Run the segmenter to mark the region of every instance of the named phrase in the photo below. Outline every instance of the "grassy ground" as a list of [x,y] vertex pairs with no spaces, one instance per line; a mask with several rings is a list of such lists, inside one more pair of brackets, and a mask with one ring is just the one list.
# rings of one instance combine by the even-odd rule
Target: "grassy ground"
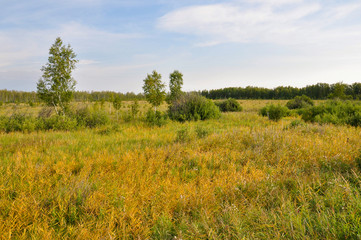
[[[172,122],[162,127],[148,127],[140,121],[125,122],[112,126],[68,132],[45,132],[0,134],[0,239],[213,239],[361,239],[361,133],[359,129],[343,126],[303,124],[290,127],[290,123],[294,118],[286,118],[277,123],[268,120],[257,115],[257,109],[265,105],[267,101],[241,101],[245,112],[223,114],[221,119],[202,122],[180,123]],[[0,111],[4,111],[10,106],[6,105]]]

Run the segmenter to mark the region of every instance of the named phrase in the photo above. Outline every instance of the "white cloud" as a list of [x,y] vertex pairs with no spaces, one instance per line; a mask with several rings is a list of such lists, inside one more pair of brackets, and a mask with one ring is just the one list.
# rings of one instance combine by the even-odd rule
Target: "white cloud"
[[[343,18],[354,12],[360,8],[361,4],[345,4],[338,6],[328,8],[318,3],[310,3],[300,0],[290,0],[292,1],[280,0],[268,1],[264,0],[242,1],[219,4],[196,6],[183,8],[170,12],[158,19],[158,27],[167,31],[198,36],[199,45],[213,45],[221,43],[234,42],[246,43],[251,42],[261,42],[281,44],[304,44],[306,43],[317,44],[333,39],[337,41],[351,41],[351,37],[358,37],[353,42],[361,40],[361,24],[350,27],[350,29],[340,28],[329,28],[338,19]],[[240,3],[257,3],[245,5]],[[331,19],[330,15],[336,17]]]

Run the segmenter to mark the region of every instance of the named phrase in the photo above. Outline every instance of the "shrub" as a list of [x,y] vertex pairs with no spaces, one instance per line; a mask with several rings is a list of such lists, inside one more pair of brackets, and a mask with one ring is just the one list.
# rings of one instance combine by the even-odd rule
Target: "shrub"
[[203,138],[209,135],[210,133],[209,129],[201,126],[197,126],[195,130],[196,133],[198,138]]
[[232,98],[229,98],[229,99],[219,102],[216,103],[216,104],[222,112],[239,112],[243,110],[241,106],[238,101]]
[[303,96],[297,96],[293,99],[289,101],[288,101],[286,105],[288,109],[299,109],[315,105],[312,99],[305,95],[301,95]]
[[91,112],[90,118],[88,120],[87,118],[86,124],[87,122],[86,126],[92,128],[103,125],[107,124],[109,122],[109,118],[107,114],[103,111],[99,110],[100,111],[95,111]]
[[153,109],[149,109],[146,114],[145,121],[148,125],[153,126],[162,126],[166,124],[168,119],[167,114],[163,113],[159,111],[154,111]]
[[30,107],[34,107],[35,106],[34,101],[33,103],[30,99],[28,102],[28,104]]
[[176,141],[179,142],[184,142],[189,141],[191,137],[190,138],[190,133],[188,128],[185,127],[177,131]]
[[24,114],[14,113],[12,116],[8,117],[4,116],[0,118],[0,131],[2,131],[6,132],[6,133],[19,131],[28,133],[37,130],[38,121],[39,120],[31,116],[28,116]]
[[43,125],[44,130],[67,130],[67,131],[76,129],[77,127],[77,121],[75,118],[67,117],[68,116],[53,115],[52,117],[43,119]]
[[263,116],[267,116],[270,120],[274,121],[278,121],[284,117],[289,115],[289,111],[288,108],[285,107],[280,105],[276,105],[270,104],[272,105],[268,105],[260,109],[260,110],[259,114]]
[[194,93],[186,94],[181,96],[172,102],[168,110],[170,118],[174,120],[182,122],[187,121],[193,121],[211,119],[215,118],[219,118],[221,115],[219,108],[210,100],[204,97]]
[[7,133],[17,131],[22,131],[22,126],[25,120],[25,116],[24,114],[14,113],[13,115],[9,117],[7,122],[5,124],[5,130]]
[[361,127],[361,113],[360,111],[355,113],[347,119],[347,124],[348,124],[355,127]]
[[78,108],[75,114],[75,117],[79,126],[83,126],[92,128],[103,125],[107,124],[109,122],[109,118],[107,114],[102,110],[98,110],[100,109],[90,111],[88,107],[84,107],[84,108]]
[[304,121],[315,122],[322,124],[328,123],[335,124],[346,124],[357,127],[361,125],[361,105],[357,103],[353,103],[348,101],[332,100],[318,106],[316,106],[305,109],[302,114],[302,118]]
[[7,117],[3,116],[0,116],[0,130],[1,132],[5,132],[5,128],[7,123]]
[[138,115],[139,111],[139,104],[137,100],[133,101],[133,102],[131,106],[131,113],[133,118],[134,118]]

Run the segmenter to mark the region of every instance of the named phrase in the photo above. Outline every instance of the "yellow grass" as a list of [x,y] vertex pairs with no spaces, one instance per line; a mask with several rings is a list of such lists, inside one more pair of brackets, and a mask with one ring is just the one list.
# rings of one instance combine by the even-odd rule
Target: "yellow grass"
[[[36,132],[28,134],[14,133],[0,135],[0,239],[251,239],[305,239],[338,238],[345,232],[358,232],[356,224],[360,222],[360,197],[358,192],[361,174],[356,162],[361,146],[361,133],[359,129],[343,126],[305,124],[294,128],[286,128],[294,118],[285,118],[277,124],[257,115],[257,110],[269,101],[241,101],[246,112],[223,114],[221,119],[181,124],[173,121],[163,127],[150,128],[140,122],[120,123],[119,130],[101,135],[101,129],[88,129],[71,132]],[[185,127],[189,130],[189,139],[177,142],[177,132]],[[196,131],[199,126],[207,130],[208,135],[203,137],[197,136]],[[1,110],[3,114],[11,106],[7,106]],[[336,224],[341,224],[340,229],[336,228]]]

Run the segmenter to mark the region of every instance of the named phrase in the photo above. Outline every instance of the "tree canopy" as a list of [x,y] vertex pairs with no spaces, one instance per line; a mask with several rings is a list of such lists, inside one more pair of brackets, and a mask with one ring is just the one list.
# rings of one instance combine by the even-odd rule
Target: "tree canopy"
[[48,63],[41,68],[43,74],[41,78],[37,84],[37,96],[47,104],[54,107],[56,113],[64,115],[69,103],[72,98],[76,83],[72,76],[72,70],[74,70],[76,66],[74,65],[79,61],[75,59],[76,55],[70,45],[65,46],[62,41],[59,36],[55,41],[55,43],[50,47],[49,54]]
[[170,92],[168,99],[168,101],[169,103],[176,99],[177,98],[182,94],[182,90],[181,90],[183,83],[183,74],[177,70],[174,71],[174,72],[170,74],[170,80],[169,84]]
[[144,89],[144,94],[148,102],[156,109],[156,107],[162,104],[162,103],[165,99],[166,93],[165,89],[165,85],[161,80],[161,74],[158,73],[154,70],[151,74],[147,74],[147,76],[144,80],[143,91]]

